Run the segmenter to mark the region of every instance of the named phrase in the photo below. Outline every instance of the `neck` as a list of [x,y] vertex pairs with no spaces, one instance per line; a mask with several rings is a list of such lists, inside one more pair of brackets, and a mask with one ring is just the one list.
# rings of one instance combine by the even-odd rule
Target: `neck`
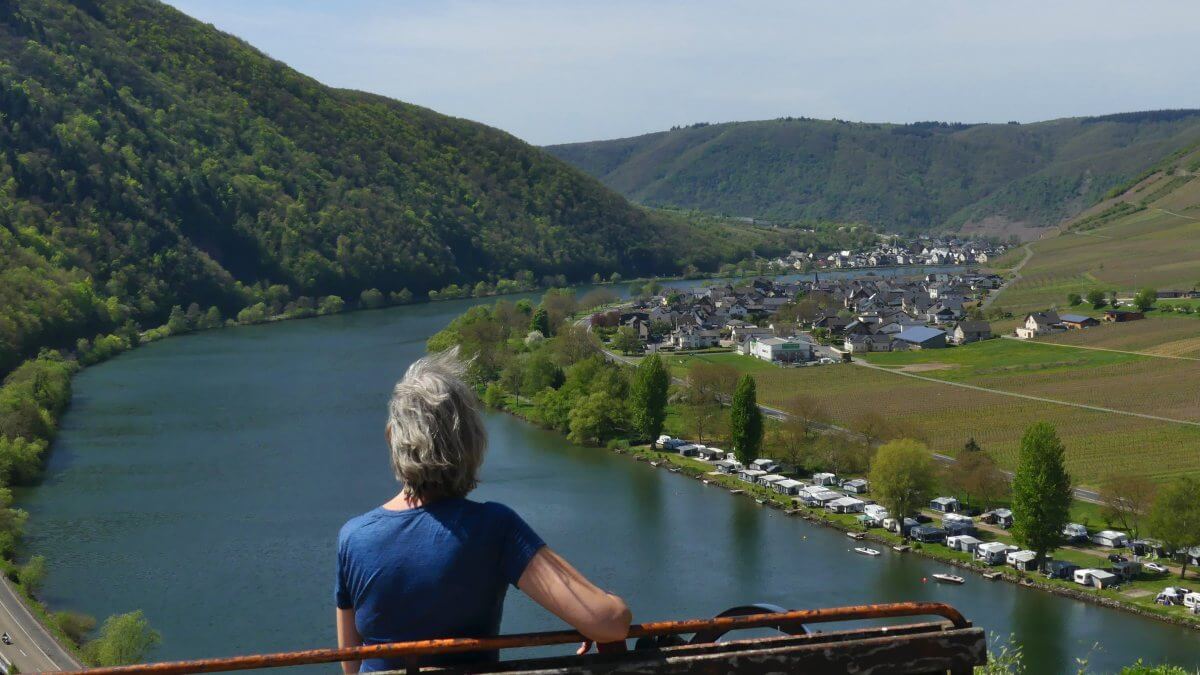
[[424,500],[416,497],[403,490],[382,506],[388,510],[399,511],[418,508],[427,504],[429,500]]

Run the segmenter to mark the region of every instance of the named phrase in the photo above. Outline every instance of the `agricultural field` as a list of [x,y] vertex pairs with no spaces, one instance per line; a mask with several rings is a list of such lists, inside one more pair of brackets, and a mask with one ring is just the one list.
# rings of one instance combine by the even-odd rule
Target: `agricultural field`
[[1131,351],[1154,355],[1200,358],[1200,318],[1195,316],[1162,314],[1154,312],[1147,316],[1147,320],[1122,323],[1104,324],[1084,330],[1070,331],[1040,338],[1037,342]]
[[[1079,484],[1093,485],[1114,472],[1145,475],[1156,478],[1184,473],[1200,474],[1200,427],[1138,418],[1034,401],[902,376],[870,368],[846,364],[801,368],[780,368],[735,355],[692,357],[719,360],[754,373],[759,386],[759,402],[787,410],[798,396],[817,402],[826,421],[854,430],[883,418],[909,436],[921,438],[936,451],[952,453],[972,437],[1004,467],[1013,469],[1021,435],[1030,424],[1042,420],[1055,424],[1068,449],[1068,467]],[[677,375],[686,372],[686,358],[671,365]],[[958,350],[937,350],[944,355]],[[1042,350],[1062,350],[1043,345]],[[1041,363],[1052,362],[1045,356]]]
[[[1017,314],[1054,307],[1065,307],[1067,293],[1084,293],[1091,288],[1112,289],[1128,292],[1141,287],[1172,288],[1191,288],[1200,282],[1200,179],[1179,168],[1174,175],[1162,174],[1117,199],[1103,203],[1062,228],[1060,232],[1029,244],[1034,255],[1021,271],[1021,278],[998,295],[992,306]],[[995,267],[1011,269],[1024,255],[1018,249],[996,262]],[[1181,168],[1194,160],[1193,156],[1180,159]]]

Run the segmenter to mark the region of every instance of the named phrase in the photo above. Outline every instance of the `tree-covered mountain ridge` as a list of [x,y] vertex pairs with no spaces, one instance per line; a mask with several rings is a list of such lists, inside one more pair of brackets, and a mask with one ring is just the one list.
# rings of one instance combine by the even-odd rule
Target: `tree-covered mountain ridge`
[[553,278],[582,281],[596,274],[667,274],[691,264],[712,268],[722,257],[742,257],[771,234],[748,232],[744,241],[728,225],[635,207],[582,172],[502,131],[373,94],[326,87],[232,37],[155,0],[0,0],[0,374],[42,346],[61,347],[135,322],[147,327],[164,322],[172,306],[216,307],[225,317],[260,302],[277,310],[290,303],[303,311],[334,294],[356,302],[363,290],[402,299],[453,284]]
[[800,118],[695,125],[629,138],[549,146],[546,150],[595,176],[629,198],[648,205],[684,207],[732,215],[787,219],[825,219],[863,222],[893,230],[986,229],[999,230],[1051,226],[1073,216],[1175,152],[1200,143],[1200,110],[1161,110],[1018,124],[960,124],[936,122],[909,124],[858,123]]

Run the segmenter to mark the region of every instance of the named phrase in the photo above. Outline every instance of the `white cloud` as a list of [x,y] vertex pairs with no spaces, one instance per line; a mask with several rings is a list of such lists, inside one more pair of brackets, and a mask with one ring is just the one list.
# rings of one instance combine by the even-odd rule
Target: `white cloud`
[[328,84],[372,91],[501,127],[537,144],[638,134],[689,122],[768,118],[787,115],[898,122],[933,119],[973,121],[1030,120],[1151,108],[1200,106],[1192,84],[1200,78],[1200,63],[1187,52],[1200,21],[1200,4],[1165,2],[874,2],[842,3],[611,0],[402,2],[342,0],[336,4],[293,0],[172,0],[177,7],[236,35]]

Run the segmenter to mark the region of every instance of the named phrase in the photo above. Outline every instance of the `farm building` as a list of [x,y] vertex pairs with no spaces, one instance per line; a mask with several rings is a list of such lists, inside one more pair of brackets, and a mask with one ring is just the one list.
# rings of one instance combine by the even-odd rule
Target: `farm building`
[[1069,329],[1081,329],[1099,325],[1099,321],[1092,317],[1076,314],[1064,314],[1060,316],[1063,326]]
[[947,344],[945,331],[923,326],[912,326],[904,329],[894,337],[894,341],[911,349],[921,349],[944,348]]
[[749,346],[751,355],[764,361],[788,363],[808,361],[812,359],[813,345],[807,341],[796,339],[788,339],[776,337],[752,338]]
[[1124,322],[1144,319],[1144,315],[1142,312],[1112,309],[1104,311],[1103,320],[1107,322]]
[[1042,335],[1065,330],[1057,313],[1053,311],[1027,313],[1021,326],[1015,328],[1015,334],[1018,338],[1031,339]]

